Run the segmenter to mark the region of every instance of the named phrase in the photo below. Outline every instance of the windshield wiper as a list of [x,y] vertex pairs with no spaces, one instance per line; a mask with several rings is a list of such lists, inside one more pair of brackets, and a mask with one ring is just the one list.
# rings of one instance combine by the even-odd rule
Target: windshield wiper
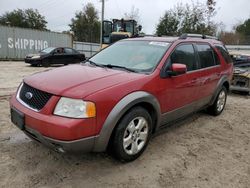
[[100,67],[105,68],[105,66],[101,64],[98,64],[92,61],[93,60],[86,59],[85,62],[87,62],[92,65]]
[[106,66],[104,67],[111,68],[117,68],[126,70],[132,72],[138,72],[136,70],[122,66],[116,65],[108,64],[103,66]]
[[132,69],[122,66],[109,64],[105,65],[103,64],[99,64],[92,61],[92,60],[87,59],[83,62],[87,62],[92,65],[104,68],[117,68],[126,70],[130,72],[139,72],[137,71],[133,69]]

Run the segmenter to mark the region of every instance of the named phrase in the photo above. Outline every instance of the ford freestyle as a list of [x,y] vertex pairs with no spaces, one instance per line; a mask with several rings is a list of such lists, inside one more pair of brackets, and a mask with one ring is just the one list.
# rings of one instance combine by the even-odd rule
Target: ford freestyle
[[31,138],[60,152],[103,152],[109,148],[117,159],[124,161],[132,161],[141,155],[145,149],[152,135],[163,127],[174,123],[193,113],[202,109],[213,115],[219,115],[224,109],[233,69],[232,63],[227,51],[222,42],[212,37],[201,35],[184,34],[180,37],[146,37],[122,40],[101,51],[81,64],[63,67],[25,77],[17,91],[10,99],[11,118],[12,122]]

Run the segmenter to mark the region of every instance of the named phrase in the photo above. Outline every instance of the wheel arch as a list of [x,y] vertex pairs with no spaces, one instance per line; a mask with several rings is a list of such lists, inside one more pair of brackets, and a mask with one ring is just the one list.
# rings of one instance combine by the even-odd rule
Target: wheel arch
[[217,96],[223,86],[228,90],[226,91],[229,91],[230,85],[230,83],[227,76],[223,76],[219,81],[216,87],[215,91],[209,104],[210,105],[212,105],[216,99]]
[[112,138],[112,134],[120,120],[128,111],[137,106],[141,106],[142,107],[148,111],[152,118],[153,126],[153,133],[159,127],[160,117],[161,112],[160,107],[160,105],[157,99],[152,95],[146,92],[142,91],[138,91],[129,94],[119,101],[111,111],[105,121],[103,125],[98,138],[96,138],[95,145],[93,151],[102,152],[100,151],[105,151],[108,145],[111,138]]

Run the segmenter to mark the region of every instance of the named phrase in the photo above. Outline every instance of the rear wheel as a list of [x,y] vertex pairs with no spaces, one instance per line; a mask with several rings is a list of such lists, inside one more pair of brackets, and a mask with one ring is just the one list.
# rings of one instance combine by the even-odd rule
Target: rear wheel
[[135,107],[137,108],[134,108],[130,111],[122,118],[115,131],[112,144],[112,150],[116,158],[122,161],[127,162],[132,161],[139,157],[147,147],[151,135],[152,129],[152,120],[148,112],[144,109],[140,107]]
[[223,86],[217,96],[215,101],[214,102],[212,106],[208,107],[208,111],[211,115],[215,115],[216,116],[220,114],[221,114],[224,109],[226,103],[227,95],[227,89]]

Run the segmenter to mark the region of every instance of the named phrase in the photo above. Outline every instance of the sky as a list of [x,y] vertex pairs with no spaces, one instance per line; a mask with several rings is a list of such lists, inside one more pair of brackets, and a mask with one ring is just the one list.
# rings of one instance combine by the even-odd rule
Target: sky
[[[93,3],[98,11],[100,18],[101,16],[101,4],[100,0],[30,0],[0,0],[0,16],[7,11],[11,11],[18,8],[22,9],[33,8],[38,10],[41,14],[45,16],[46,21],[48,22],[47,26],[50,30],[59,32],[69,30],[69,25],[71,18],[73,18],[76,12],[81,10],[83,6],[89,2]],[[160,18],[164,15],[165,11],[169,9],[174,7],[178,3],[190,3],[190,0],[105,0],[105,19],[109,20],[115,18],[120,18],[124,17],[124,14],[130,12],[133,6],[139,9],[140,23],[144,29],[142,31],[147,34],[153,34],[158,23]],[[217,14],[214,19],[214,21],[219,22],[223,22],[225,26],[224,29],[228,31],[232,29],[234,25],[243,21],[250,18],[250,0],[236,0],[238,1],[230,0],[217,0],[216,9],[217,7]],[[205,4],[206,0],[197,0]]]

